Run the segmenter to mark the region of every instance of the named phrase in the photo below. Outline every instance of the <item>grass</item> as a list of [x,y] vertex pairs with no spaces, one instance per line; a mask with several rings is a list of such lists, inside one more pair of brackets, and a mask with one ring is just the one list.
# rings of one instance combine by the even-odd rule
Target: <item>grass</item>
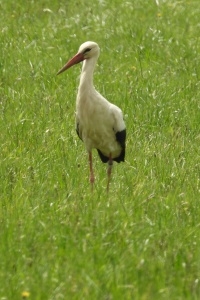
[[[200,203],[200,124],[200,67],[199,20],[200,6],[199,1],[139,1],[135,2],[113,1],[28,1],[0,1],[1,26],[0,69],[0,162],[0,198],[0,300],[17,299],[27,298],[32,299],[136,299],[140,300],[151,299],[200,299]],[[88,159],[84,146],[76,135],[74,125],[75,100],[80,66],[76,66],[59,77],[54,76],[62,65],[77,52],[79,45],[86,40],[94,40],[100,44],[101,54],[95,74],[95,87],[109,100],[122,108],[128,132],[126,162],[115,166],[109,195],[106,194],[106,166],[102,164],[94,150],[94,159],[96,180],[94,194],[90,193]]]

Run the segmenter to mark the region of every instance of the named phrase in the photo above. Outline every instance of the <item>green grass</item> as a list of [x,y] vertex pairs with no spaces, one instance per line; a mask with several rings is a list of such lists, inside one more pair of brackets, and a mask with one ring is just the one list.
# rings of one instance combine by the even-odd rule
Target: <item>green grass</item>
[[[164,300],[200,299],[200,103],[200,53],[199,26],[200,4],[198,0],[190,1],[121,1],[10,1],[0,1],[1,28],[0,33],[0,191],[0,300],[22,299],[22,292],[30,292],[28,298],[33,300],[90,299]],[[101,54],[95,72],[95,86],[106,98],[122,108],[127,126],[127,151],[125,164],[114,164],[110,193],[106,195],[106,165],[102,164],[94,150],[94,167],[96,178],[94,193],[90,192],[88,158],[84,146],[76,135],[74,123],[75,102],[80,66],[74,67],[58,77],[54,74],[77,52],[79,45],[88,40],[96,41],[101,46]]]

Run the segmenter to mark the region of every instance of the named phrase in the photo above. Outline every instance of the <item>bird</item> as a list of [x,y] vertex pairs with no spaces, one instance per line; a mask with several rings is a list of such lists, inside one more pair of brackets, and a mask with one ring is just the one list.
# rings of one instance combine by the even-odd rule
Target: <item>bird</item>
[[114,160],[118,163],[124,162],[125,158],[126,142],[126,128],[122,111],[119,107],[113,104],[103,97],[94,87],[93,82],[94,69],[100,54],[100,48],[96,42],[88,41],[82,44],[79,48],[78,53],[69,60],[57,73],[57,76],[74,65],[82,62],[82,68],[76,101],[76,115],[75,119],[76,127],[76,131],[80,139],[83,141],[89,157],[90,179],[91,186],[93,191],[93,187],[95,179],[93,168],[92,153],[92,149],[96,149],[102,162],[104,163],[108,163],[107,174],[108,179],[107,182],[107,191],[108,193],[111,177],[111,172]]

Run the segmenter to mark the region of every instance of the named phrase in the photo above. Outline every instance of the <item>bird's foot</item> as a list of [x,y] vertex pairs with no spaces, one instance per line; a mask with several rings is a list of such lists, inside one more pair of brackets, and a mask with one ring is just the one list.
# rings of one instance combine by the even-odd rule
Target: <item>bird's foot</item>
[[94,184],[95,179],[93,174],[92,176],[91,174],[90,179],[90,183],[93,184]]
[[91,189],[93,193],[93,189],[95,178],[93,174],[91,175],[90,176]]

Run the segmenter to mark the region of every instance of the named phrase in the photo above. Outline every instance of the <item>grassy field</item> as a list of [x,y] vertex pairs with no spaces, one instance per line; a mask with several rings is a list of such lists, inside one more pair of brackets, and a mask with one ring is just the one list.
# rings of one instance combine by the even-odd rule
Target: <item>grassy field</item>
[[[0,1],[0,148],[0,300],[30,299],[37,300],[85,299],[118,300],[124,299],[145,300],[164,300],[200,299],[200,33],[200,0],[188,1],[149,1],[145,0],[131,1],[90,1],[52,1],[16,1]],[[92,195],[90,189],[88,159],[84,146],[77,136],[75,130],[75,101],[81,65],[76,66],[56,78],[57,71],[77,52],[79,44],[91,39],[100,45],[101,53],[95,72],[95,86],[105,97],[123,109],[128,134],[127,141],[126,163],[114,165],[110,193],[106,195],[106,165],[102,164],[94,150],[95,189]]]

